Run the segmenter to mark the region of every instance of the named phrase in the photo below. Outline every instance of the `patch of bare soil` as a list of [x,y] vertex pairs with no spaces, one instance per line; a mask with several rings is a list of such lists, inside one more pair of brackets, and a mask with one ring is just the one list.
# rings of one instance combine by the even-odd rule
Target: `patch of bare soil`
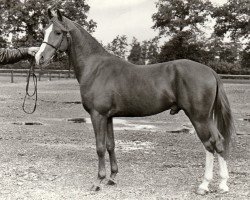
[[[217,190],[219,182],[218,164],[216,159],[214,174],[214,179],[211,183],[210,192],[205,196],[199,196],[195,192],[202,179],[204,173],[205,155],[203,147],[193,130],[188,118],[182,112],[171,117],[168,111],[157,115],[143,118],[120,118],[115,120],[114,124],[115,128],[116,148],[119,170],[117,177],[117,186],[102,186],[102,190],[98,192],[90,192],[90,188],[97,175],[97,160],[93,130],[89,117],[80,104],[79,87],[75,80],[59,80],[61,81],[43,82],[38,82],[38,103],[37,110],[33,115],[28,115],[23,112],[21,107],[25,90],[25,83],[11,84],[1,82],[0,91],[0,199],[47,200],[60,200],[64,199],[75,200],[84,199],[88,200],[133,199],[145,200],[186,199],[198,200],[203,199],[249,199],[249,142],[250,124],[248,120],[250,113],[250,85],[244,84],[224,84],[228,95],[234,115],[238,135],[234,135],[232,149],[228,163],[230,175],[229,183],[230,191],[226,194],[220,194]],[[106,164],[108,177],[110,172],[108,157]]]

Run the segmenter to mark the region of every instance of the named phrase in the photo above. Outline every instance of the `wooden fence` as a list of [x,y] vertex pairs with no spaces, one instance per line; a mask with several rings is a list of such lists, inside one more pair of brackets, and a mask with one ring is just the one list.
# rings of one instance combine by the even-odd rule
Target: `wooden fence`
[[[65,78],[75,78],[75,75],[73,71],[65,70],[35,70],[35,72],[38,78],[38,81],[41,81],[42,78],[46,78],[51,81],[53,77],[54,78],[58,79]],[[10,82],[13,83],[14,83],[14,77],[27,77],[29,70],[27,69],[0,69],[0,76],[10,76]],[[220,77],[223,79],[246,80],[250,80],[250,75],[236,75],[220,74]]]
[[[65,78],[75,78],[75,75],[73,71],[65,70],[35,70],[35,74],[37,75],[38,79],[38,81],[41,81],[42,78],[45,78],[51,81],[53,77],[54,78],[58,79]],[[0,69],[0,76],[10,76],[10,82],[13,83],[14,83],[14,78],[17,77],[27,77],[29,72],[29,70],[27,69]]]

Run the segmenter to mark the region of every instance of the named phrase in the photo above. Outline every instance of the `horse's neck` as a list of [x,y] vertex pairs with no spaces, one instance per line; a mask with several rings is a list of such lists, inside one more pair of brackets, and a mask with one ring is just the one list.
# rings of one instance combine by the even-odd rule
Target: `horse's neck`
[[109,54],[108,53],[102,46],[102,45],[97,42],[88,32],[83,29],[80,25],[74,23],[70,26],[74,26],[70,32],[71,38],[71,46],[69,52],[70,59],[71,65],[73,65],[76,77],[79,83],[79,81],[84,71],[87,66],[87,62],[90,56],[95,55],[100,56]]

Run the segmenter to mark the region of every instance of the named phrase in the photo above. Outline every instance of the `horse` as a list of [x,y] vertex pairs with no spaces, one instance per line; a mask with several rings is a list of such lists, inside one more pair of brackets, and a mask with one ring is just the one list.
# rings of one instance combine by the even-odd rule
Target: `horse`
[[[91,188],[91,190],[97,191],[101,189],[101,184],[116,185],[115,178],[118,172],[118,168],[115,150],[115,144],[113,126],[113,117],[142,117],[156,114],[170,109],[170,114],[175,115],[182,109],[190,120],[199,138],[205,147],[206,159],[204,178],[196,191],[198,194],[203,195],[210,191],[208,187],[213,177],[213,170],[214,154],[218,153],[218,158],[221,181],[219,185],[219,191],[224,192],[230,191],[227,182],[229,176],[227,164],[230,140],[231,136],[234,131],[234,125],[232,113],[229,102],[224,89],[223,84],[217,73],[207,66],[190,60],[184,59],[161,63],[143,66],[130,63],[106,51],[98,41],[87,32],[82,26],[66,17],[58,10],[54,13],[48,8],[49,24],[45,29],[45,36],[40,48],[35,57],[37,65],[42,69],[50,62],[57,51],[68,52],[69,61],[74,68],[75,76],[80,86],[81,99],[83,107],[90,114],[96,141],[96,150],[98,158],[98,175]],[[106,179],[105,154],[107,149],[109,155],[111,171],[110,177]]]

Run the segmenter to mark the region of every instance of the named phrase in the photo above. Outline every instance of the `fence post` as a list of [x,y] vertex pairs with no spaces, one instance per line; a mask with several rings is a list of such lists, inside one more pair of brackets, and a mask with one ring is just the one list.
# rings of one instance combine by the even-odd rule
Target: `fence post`
[[38,81],[41,81],[41,72],[39,71],[38,77]]
[[51,81],[51,72],[49,72],[49,81]]
[[59,80],[61,77],[61,75],[59,71],[58,78]]
[[13,70],[11,70],[11,83],[14,83],[14,77]]

